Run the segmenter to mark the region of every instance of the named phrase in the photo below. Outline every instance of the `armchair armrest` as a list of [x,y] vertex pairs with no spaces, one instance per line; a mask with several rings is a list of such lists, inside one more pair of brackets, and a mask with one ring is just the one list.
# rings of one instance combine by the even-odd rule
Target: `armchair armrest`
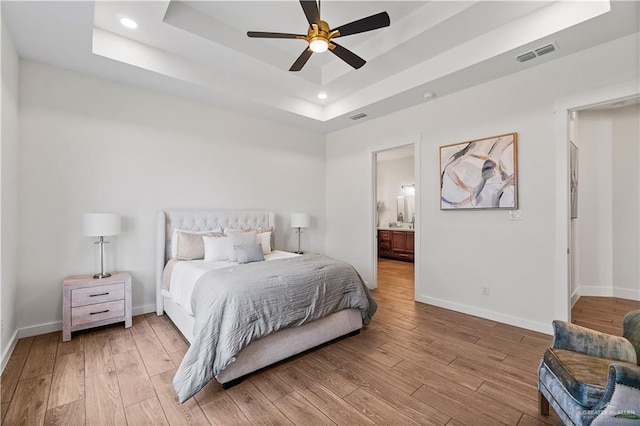
[[630,341],[633,346],[635,347],[638,359],[640,362],[640,310],[628,312],[623,321],[623,337]]
[[604,397],[592,411],[593,419],[592,426],[600,425],[627,424],[635,424],[640,418],[640,366],[633,366],[626,364],[613,363],[609,367],[609,373],[606,391]]
[[634,346],[625,338],[604,333],[593,330],[563,321],[553,320],[554,336],[552,347],[556,349],[563,349],[581,353],[586,355],[620,361],[632,364],[637,365],[637,357]]

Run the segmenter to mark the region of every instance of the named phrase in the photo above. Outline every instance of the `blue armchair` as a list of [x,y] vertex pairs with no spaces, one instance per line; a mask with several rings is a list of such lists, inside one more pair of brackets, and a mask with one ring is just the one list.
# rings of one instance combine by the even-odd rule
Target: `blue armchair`
[[640,367],[638,363],[640,359],[640,310],[628,312],[623,321],[624,337],[615,336],[561,321],[553,321],[554,337],[552,347],[546,350],[538,370],[538,384],[540,408],[541,414],[548,415],[550,405],[566,425],[588,426],[605,425],[640,426]]

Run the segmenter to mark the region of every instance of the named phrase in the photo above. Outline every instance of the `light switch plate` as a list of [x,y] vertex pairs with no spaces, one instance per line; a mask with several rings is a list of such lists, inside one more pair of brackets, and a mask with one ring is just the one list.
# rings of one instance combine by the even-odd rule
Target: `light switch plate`
[[512,221],[522,221],[522,212],[519,210],[510,210],[509,213],[509,220]]

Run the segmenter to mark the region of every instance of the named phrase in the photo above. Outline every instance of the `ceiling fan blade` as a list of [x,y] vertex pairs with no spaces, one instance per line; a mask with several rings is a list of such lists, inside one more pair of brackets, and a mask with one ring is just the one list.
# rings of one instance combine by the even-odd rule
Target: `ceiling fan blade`
[[289,39],[295,39],[300,38],[304,39],[305,37],[304,35],[300,35],[285,33],[264,32],[248,31],[246,36],[253,38],[266,38]]
[[329,49],[337,56],[351,66],[356,69],[358,69],[365,65],[366,61],[351,51],[345,48],[338,44],[331,42]]
[[320,15],[318,5],[315,0],[308,1],[310,0],[299,0],[302,7],[306,17],[310,25],[315,24],[320,25],[320,20],[321,22]]
[[334,36],[334,38],[361,33],[385,27],[390,25],[390,19],[387,12],[383,12],[351,22],[336,28],[332,29],[332,31],[338,31],[339,35]]
[[309,49],[307,47],[297,59],[294,63],[289,70],[290,71],[300,71],[306,63],[311,56],[313,52]]

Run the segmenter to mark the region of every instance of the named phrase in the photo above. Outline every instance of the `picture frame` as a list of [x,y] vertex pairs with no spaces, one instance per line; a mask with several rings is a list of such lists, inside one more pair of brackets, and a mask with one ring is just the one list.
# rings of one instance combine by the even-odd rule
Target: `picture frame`
[[579,149],[571,140],[570,145],[570,196],[571,200],[570,211],[571,209],[570,215],[571,219],[578,219],[578,177]]
[[447,145],[440,147],[440,206],[441,210],[507,209],[511,210],[518,209],[517,148],[517,132],[505,134]]

